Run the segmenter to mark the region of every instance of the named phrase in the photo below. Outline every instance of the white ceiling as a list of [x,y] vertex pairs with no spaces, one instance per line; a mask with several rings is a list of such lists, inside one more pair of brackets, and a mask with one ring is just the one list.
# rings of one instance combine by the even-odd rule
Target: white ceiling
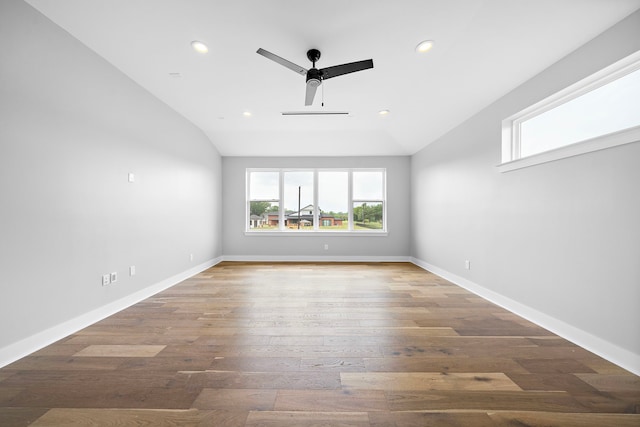
[[[30,4],[201,129],[224,156],[318,156],[411,155],[486,106],[639,8],[640,0],[326,0],[319,2],[280,0],[26,0]],[[306,68],[312,67],[305,54],[312,47],[323,52],[317,68],[372,58],[375,68],[326,80],[318,91],[313,107],[304,107],[305,78],[255,53],[261,47]],[[349,116],[283,117],[281,111],[349,111]],[[413,48],[424,39],[433,39],[436,45],[429,53],[418,55]],[[192,51],[190,41],[201,40],[210,47],[206,56]],[[391,112],[384,117],[377,113],[385,108]],[[252,117],[244,117],[243,111],[251,111]]]

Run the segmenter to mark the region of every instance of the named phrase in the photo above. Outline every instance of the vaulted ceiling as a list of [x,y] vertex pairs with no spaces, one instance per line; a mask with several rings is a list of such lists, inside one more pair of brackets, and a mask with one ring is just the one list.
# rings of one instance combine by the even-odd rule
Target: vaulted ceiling
[[[640,7],[640,0],[404,0],[398,1],[360,0],[326,0],[318,3],[288,0],[25,0],[162,101],[200,128],[224,156],[324,156],[411,155]],[[318,90],[313,106],[305,106],[305,77],[255,53],[261,47],[307,69],[312,67],[305,54],[312,47],[322,52],[317,68],[373,58],[374,68],[326,80]],[[283,116],[282,112],[349,112],[345,115]],[[423,40],[434,40],[433,48],[427,53],[416,53],[415,46]],[[190,44],[195,40],[207,43],[208,54],[195,53]]]

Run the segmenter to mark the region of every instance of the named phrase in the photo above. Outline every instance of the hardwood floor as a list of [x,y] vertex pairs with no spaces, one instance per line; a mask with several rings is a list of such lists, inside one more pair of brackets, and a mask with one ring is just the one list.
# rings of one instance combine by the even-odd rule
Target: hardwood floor
[[90,426],[94,425],[211,426],[372,426],[640,426],[640,378],[539,327],[413,265],[405,263],[346,264],[342,263],[237,263],[225,262],[0,370],[0,426]]

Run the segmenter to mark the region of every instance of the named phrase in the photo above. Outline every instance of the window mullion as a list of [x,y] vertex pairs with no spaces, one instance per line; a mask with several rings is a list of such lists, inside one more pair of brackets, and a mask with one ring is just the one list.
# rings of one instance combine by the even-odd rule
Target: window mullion
[[319,174],[317,169],[314,169],[313,180],[313,197],[312,202],[314,207],[313,216],[313,227],[314,231],[320,230],[319,229],[320,209],[318,205],[319,198],[318,195],[318,188],[319,190],[318,180]]
[[279,169],[279,189],[278,193],[279,199],[279,216],[278,227],[279,231],[285,231],[284,224],[284,215],[285,217],[284,210],[284,171]]
[[348,231],[354,231],[353,216],[353,172],[350,168],[348,171],[348,207],[347,205],[348,211]]

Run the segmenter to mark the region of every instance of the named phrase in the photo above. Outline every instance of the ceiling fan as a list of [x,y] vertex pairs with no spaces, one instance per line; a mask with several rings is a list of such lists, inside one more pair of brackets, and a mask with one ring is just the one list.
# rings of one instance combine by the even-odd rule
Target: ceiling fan
[[281,57],[276,55],[261,48],[258,48],[257,53],[286,67],[301,75],[306,75],[306,88],[305,105],[308,106],[313,104],[314,97],[317,89],[324,80],[342,75],[373,68],[373,63],[372,59],[343,64],[320,69],[316,69],[316,62],[320,59],[321,53],[318,49],[310,49],[307,53],[307,57],[313,64],[312,68],[308,70]]

